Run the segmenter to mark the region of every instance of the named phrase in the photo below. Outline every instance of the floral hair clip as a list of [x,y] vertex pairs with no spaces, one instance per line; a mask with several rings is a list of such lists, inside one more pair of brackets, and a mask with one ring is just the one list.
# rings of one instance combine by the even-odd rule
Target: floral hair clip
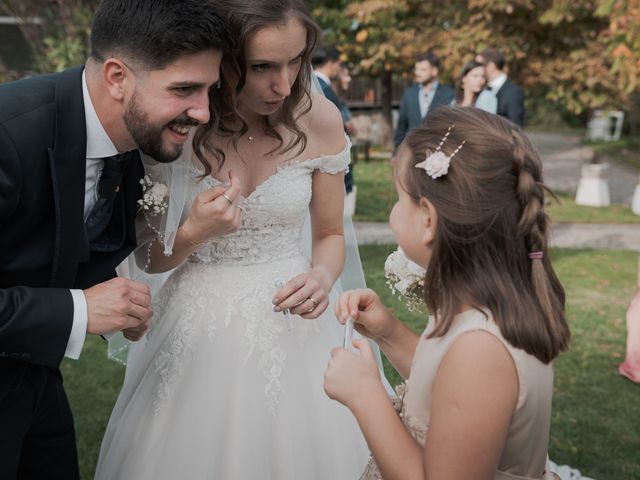
[[451,160],[467,141],[463,140],[461,144],[455,149],[451,155],[447,156],[441,149],[444,143],[448,137],[454,126],[452,124],[448,129],[435,151],[432,153],[428,153],[425,160],[415,165],[416,168],[422,168],[433,180],[447,174]]

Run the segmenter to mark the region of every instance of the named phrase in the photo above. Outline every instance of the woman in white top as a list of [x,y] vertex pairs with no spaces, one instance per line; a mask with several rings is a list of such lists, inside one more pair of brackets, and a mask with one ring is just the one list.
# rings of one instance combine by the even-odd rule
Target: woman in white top
[[487,81],[485,69],[484,65],[474,60],[470,60],[463,66],[456,89],[454,99],[451,105],[470,106],[474,106],[490,113],[496,113],[497,109],[497,98],[490,90],[486,89]]

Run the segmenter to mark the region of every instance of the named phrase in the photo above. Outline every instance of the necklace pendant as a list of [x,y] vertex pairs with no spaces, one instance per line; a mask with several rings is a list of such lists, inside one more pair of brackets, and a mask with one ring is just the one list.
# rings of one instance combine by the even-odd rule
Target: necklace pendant
[[254,140],[254,136],[250,135],[249,134],[248,139],[249,141],[253,141]]

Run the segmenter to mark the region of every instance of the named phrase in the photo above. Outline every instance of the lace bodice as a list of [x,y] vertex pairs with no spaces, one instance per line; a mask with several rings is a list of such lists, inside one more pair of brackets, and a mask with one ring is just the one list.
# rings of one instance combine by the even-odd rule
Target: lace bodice
[[[336,174],[347,170],[350,159],[350,143],[347,139],[346,147],[340,153],[333,155],[326,155],[303,161],[292,161],[282,165],[245,199],[242,227],[234,233],[210,240],[197,250],[190,261],[210,263],[244,265],[263,263],[289,258],[300,254],[300,236],[307,214],[312,191],[312,172],[317,169],[322,172]],[[220,181],[209,175],[200,181],[201,171],[193,168],[193,187],[186,205],[190,205],[199,192],[220,184]]]

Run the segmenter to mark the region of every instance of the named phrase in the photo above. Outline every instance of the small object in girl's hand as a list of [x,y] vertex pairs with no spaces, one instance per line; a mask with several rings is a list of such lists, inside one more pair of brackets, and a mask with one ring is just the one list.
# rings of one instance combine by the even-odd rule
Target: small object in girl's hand
[[354,328],[354,323],[353,319],[350,315],[345,323],[344,337],[343,344],[343,348],[348,349],[352,349],[353,332]]

